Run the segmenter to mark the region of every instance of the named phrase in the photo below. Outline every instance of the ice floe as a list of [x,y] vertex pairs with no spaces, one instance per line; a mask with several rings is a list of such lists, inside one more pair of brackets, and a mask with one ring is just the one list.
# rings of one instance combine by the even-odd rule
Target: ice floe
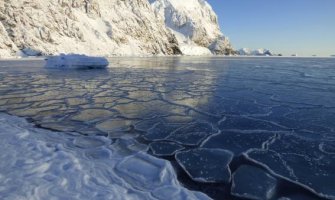
[[292,135],[283,135],[271,143],[267,149],[251,149],[245,154],[248,159],[265,167],[274,174],[280,177],[302,186],[322,197],[333,199],[335,199],[334,181],[335,179],[335,171],[333,167],[335,164],[335,155],[329,152],[324,150],[325,145],[334,143],[331,141],[326,141],[322,144],[317,140],[309,139]]
[[70,69],[102,69],[106,68],[109,64],[108,60],[106,58],[102,57],[96,57],[83,55],[75,54],[61,54],[57,56],[50,56],[46,58],[46,63],[45,67],[49,68]]
[[196,149],[187,151],[179,152],[175,156],[178,163],[192,179],[199,182],[212,183],[229,183],[231,179],[231,173],[229,165],[233,157],[233,153],[229,151],[220,149],[208,149],[200,148]]
[[269,174],[263,170],[255,167],[246,165],[242,165],[234,172],[232,180],[233,180],[232,189],[232,194],[236,196],[246,198],[246,199],[261,200],[272,199],[276,191],[277,180]]

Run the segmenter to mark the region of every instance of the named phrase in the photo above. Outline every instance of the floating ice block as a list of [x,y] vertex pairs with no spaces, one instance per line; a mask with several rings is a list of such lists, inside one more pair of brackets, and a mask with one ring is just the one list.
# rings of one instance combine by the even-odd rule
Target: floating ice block
[[46,67],[49,68],[71,69],[102,69],[106,68],[109,64],[108,60],[106,58],[102,57],[95,57],[83,55],[73,54],[61,54],[58,56],[51,56],[46,59]]

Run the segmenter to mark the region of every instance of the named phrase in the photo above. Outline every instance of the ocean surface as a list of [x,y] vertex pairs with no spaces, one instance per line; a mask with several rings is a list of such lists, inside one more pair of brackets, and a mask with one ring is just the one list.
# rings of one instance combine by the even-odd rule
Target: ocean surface
[[145,58],[110,58],[110,68],[103,70],[61,70],[43,68],[44,60],[0,60],[0,170],[0,196],[4,199],[187,199],[259,199],[284,200],[335,199],[335,58],[299,58],[167,57]]

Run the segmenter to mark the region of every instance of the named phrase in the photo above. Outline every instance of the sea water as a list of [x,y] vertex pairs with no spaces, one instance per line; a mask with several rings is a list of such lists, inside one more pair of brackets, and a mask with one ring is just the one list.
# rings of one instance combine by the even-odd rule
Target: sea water
[[10,199],[22,197],[40,199],[50,197],[82,199],[88,198],[113,199],[170,199],[172,194],[179,199],[207,199],[207,195],[189,190],[201,191],[214,199],[335,199],[335,58],[320,58],[178,57],[134,58],[110,58],[110,68],[103,70],[72,70],[44,69],[44,60],[24,60],[0,61],[0,92],[1,128],[0,195]]

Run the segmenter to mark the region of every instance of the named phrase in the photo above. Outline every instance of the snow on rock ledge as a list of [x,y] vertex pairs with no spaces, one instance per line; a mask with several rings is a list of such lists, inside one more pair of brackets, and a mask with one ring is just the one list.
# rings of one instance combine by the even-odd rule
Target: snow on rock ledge
[[80,200],[101,199],[123,200],[128,199],[160,199],[164,200],[173,199],[182,200],[186,199],[193,200],[206,200],[211,198],[201,193],[190,191],[180,185],[174,172],[173,168],[169,162],[151,156],[144,152],[134,152],[126,156],[115,142],[113,145],[109,138],[98,136],[84,136],[74,133],[64,133],[54,132],[42,129],[37,129],[23,119],[5,114],[0,114],[0,164],[0,196],[4,199],[76,199]]
[[45,67],[49,68],[70,69],[102,69],[106,68],[109,64],[108,60],[106,58],[102,57],[95,57],[83,55],[74,54],[64,55],[66,54],[62,54],[58,56],[51,56],[46,59],[46,63]]

